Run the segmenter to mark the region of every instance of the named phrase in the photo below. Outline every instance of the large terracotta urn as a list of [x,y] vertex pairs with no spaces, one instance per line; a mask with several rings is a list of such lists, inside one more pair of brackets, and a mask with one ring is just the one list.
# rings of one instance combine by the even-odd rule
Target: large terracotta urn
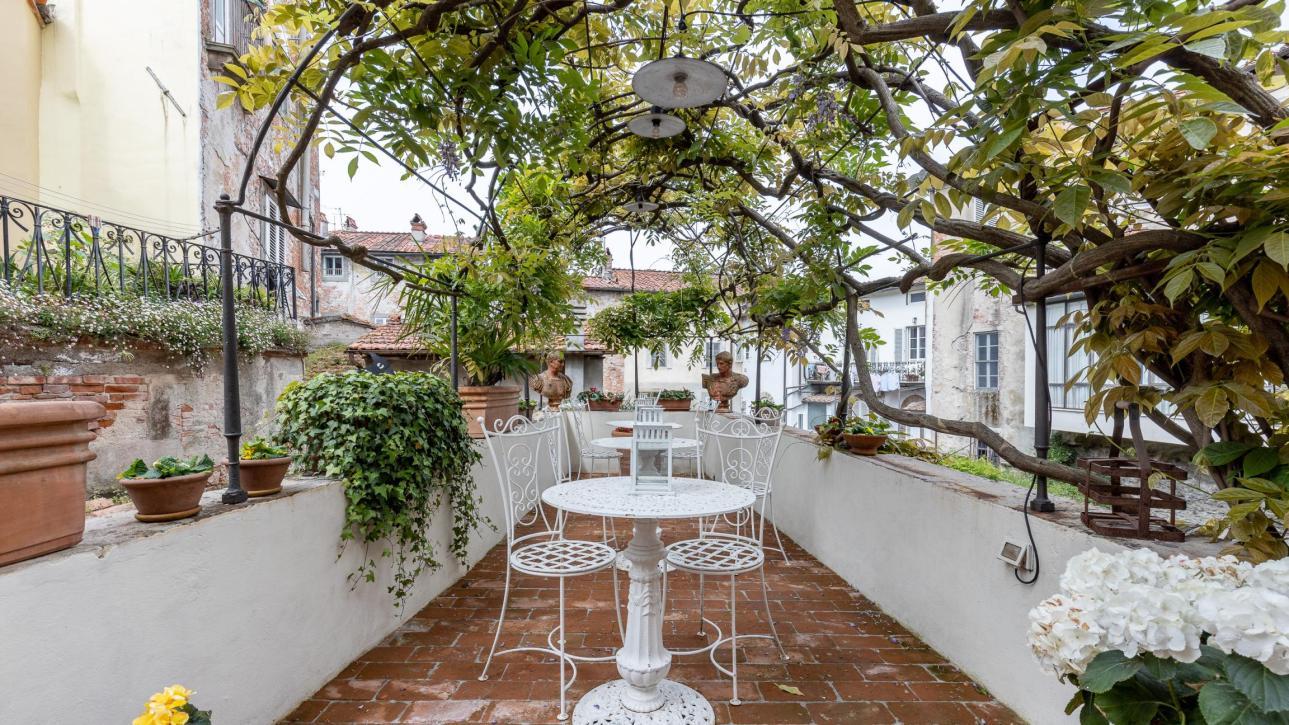
[[103,417],[106,412],[102,404],[86,401],[41,401],[33,402],[0,403],[0,566],[74,546],[82,540],[85,517],[86,464],[97,457],[88,446],[97,437],[88,427],[89,422]]
[[518,404],[521,390],[516,386],[500,385],[492,386],[460,386],[458,392],[463,404],[463,412],[467,420],[470,437],[483,438],[483,432],[478,423],[478,418],[483,417],[485,426],[494,431],[497,421],[505,421],[518,414]]

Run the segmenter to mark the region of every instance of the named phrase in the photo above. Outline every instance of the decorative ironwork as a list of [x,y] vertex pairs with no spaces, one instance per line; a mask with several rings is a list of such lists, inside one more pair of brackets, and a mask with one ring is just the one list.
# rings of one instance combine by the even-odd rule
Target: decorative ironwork
[[[881,374],[891,372],[899,374],[901,383],[919,383],[925,380],[925,360],[908,360],[892,362],[869,362],[864,369],[870,373]],[[805,379],[810,383],[837,384],[841,382],[840,373],[822,362],[808,364]],[[852,366],[852,376],[856,374],[856,368]]]
[[[12,197],[0,196],[0,264],[6,284],[48,294],[72,295],[116,292],[174,300],[211,301],[221,298],[220,250],[189,239],[179,239]],[[295,270],[287,264],[233,253],[232,272],[236,300],[296,318]]]

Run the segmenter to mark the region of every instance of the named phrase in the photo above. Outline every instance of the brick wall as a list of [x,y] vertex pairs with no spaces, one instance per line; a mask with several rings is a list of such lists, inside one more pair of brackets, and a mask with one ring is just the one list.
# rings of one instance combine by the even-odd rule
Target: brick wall
[[145,378],[134,375],[0,375],[0,402],[12,402],[28,400],[73,400],[97,402],[103,405],[107,415],[90,426],[95,429],[111,427],[120,418],[127,418],[136,422],[145,422],[148,397],[148,384]]
[[[100,435],[90,447],[99,457],[89,464],[87,487],[92,491],[116,485],[115,475],[137,457],[150,461],[165,456],[209,455],[217,461],[224,459],[222,362],[217,357],[201,372],[154,349],[140,348],[124,352],[91,346],[76,346],[71,348],[0,350],[0,403],[52,400],[84,400],[98,402],[106,408],[105,416],[91,425]],[[286,384],[303,376],[303,358],[271,354],[242,358],[239,365],[243,430],[246,437],[270,431],[274,402]]]
[[603,383],[605,391],[612,392],[624,393],[625,360],[622,355],[611,354],[604,356],[603,371]]

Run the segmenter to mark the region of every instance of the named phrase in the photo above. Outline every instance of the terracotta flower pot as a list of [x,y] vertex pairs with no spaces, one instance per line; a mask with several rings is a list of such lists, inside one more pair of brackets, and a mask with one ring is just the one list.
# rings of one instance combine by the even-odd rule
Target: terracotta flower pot
[[213,470],[188,475],[157,479],[122,479],[121,483],[129,495],[137,510],[136,519],[145,522],[160,522],[177,520],[197,515],[200,511],[200,499]]
[[518,414],[518,403],[520,396],[520,390],[517,386],[497,385],[493,386],[461,386],[457,391],[463,403],[463,412],[466,418],[470,437],[483,438],[483,432],[476,419],[482,417],[486,426],[491,430],[497,421],[504,421]]
[[621,409],[622,401],[596,400],[588,401],[588,409],[591,411],[616,412]]
[[282,488],[281,484],[291,463],[290,456],[267,459],[243,459],[239,460],[240,476],[240,484],[250,497],[257,497],[273,495],[281,492]]
[[843,433],[843,437],[849,450],[860,455],[876,455],[878,451],[887,440],[888,436],[884,435],[870,435]]
[[105,416],[105,409],[100,404],[86,401],[41,401],[0,404],[0,566],[74,546],[82,540],[85,515],[86,464],[97,456],[87,448],[97,435],[88,429],[88,422]]
[[690,411],[693,399],[658,399],[659,407],[666,411]]

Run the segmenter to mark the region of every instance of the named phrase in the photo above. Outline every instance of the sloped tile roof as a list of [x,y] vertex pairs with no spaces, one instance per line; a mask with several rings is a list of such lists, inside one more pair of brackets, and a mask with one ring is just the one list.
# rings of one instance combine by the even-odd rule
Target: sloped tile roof
[[425,346],[419,337],[408,333],[402,321],[392,321],[384,325],[379,326],[355,340],[346,350],[354,352],[372,352],[384,354],[392,354],[407,355],[415,353],[427,353]]
[[[640,291],[652,292],[665,291],[675,291],[685,287],[681,274],[673,271],[645,270],[635,270],[635,290]],[[612,268],[612,279],[606,275],[588,276],[583,279],[582,286],[589,291],[614,291],[629,292],[631,288],[631,270],[621,268]]]
[[429,234],[421,243],[415,241],[410,232],[392,232],[349,230],[339,230],[334,233],[344,242],[351,245],[361,245],[374,252],[421,254],[443,254],[461,248],[465,243],[462,237]]

